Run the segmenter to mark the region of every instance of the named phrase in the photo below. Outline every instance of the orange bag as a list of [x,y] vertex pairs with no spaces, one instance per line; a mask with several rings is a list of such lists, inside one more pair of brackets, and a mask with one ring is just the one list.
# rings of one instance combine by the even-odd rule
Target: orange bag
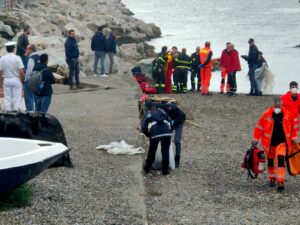
[[286,157],[286,164],[288,172],[291,176],[294,176],[300,174],[300,149],[299,144],[294,144],[292,148],[288,150],[288,153]]

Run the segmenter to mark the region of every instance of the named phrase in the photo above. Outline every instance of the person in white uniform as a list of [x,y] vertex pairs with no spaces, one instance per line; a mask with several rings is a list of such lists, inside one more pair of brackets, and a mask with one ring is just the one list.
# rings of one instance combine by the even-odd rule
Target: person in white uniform
[[21,80],[25,79],[24,78],[24,66],[21,58],[14,53],[16,44],[16,42],[9,42],[5,44],[7,52],[7,54],[3,56],[0,60],[0,77],[3,77],[3,86],[4,100],[4,104],[5,110],[9,111],[13,110],[18,111],[20,107],[22,92],[22,84]]

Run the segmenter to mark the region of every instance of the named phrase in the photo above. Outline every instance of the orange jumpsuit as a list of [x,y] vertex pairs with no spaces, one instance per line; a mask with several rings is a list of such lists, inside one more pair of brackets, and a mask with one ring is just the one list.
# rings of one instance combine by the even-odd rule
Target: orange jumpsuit
[[[293,118],[289,112],[283,107],[282,108],[283,117],[282,120],[282,124],[285,138],[285,142],[280,143],[275,146],[271,146],[272,135],[274,135],[273,130],[274,126],[274,122],[273,115],[274,108],[273,106],[268,109],[263,114],[256,125],[253,136],[253,140],[257,141],[261,140],[261,144],[266,153],[268,160],[268,169],[269,179],[276,178],[277,175],[278,182],[284,182],[285,172],[284,157],[286,156],[286,152],[287,148],[291,149],[293,145],[291,140],[296,140],[298,137],[297,130],[298,124],[295,124]],[[278,164],[277,170],[274,164],[274,161],[279,163]]]
[[200,50],[200,62],[203,66],[200,73],[201,75],[201,94],[208,94],[209,92],[210,81],[212,73],[211,68],[212,70],[212,59],[211,61],[212,52],[210,48],[206,47],[205,47]]

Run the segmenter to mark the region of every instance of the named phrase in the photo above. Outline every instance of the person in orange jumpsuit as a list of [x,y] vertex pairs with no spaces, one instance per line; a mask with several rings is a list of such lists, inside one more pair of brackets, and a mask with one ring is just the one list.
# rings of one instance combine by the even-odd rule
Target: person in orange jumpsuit
[[210,48],[210,42],[208,41],[206,42],[205,43],[205,47],[200,50],[200,63],[201,73],[200,71],[201,77],[201,94],[204,95],[209,96],[207,95],[212,95],[209,91],[210,81],[212,73],[212,57],[213,53],[211,49]]
[[[289,149],[293,147],[293,143],[294,144],[298,142],[298,135],[297,130],[298,124],[295,124],[293,118],[289,112],[283,107],[279,98],[274,98],[274,105],[267,109],[263,114],[256,125],[253,136],[252,145],[256,146],[259,140],[261,141],[261,145],[266,153],[268,162],[269,186],[274,187],[277,176],[278,191],[283,191],[285,187],[284,188],[285,170],[285,159],[287,148]],[[277,161],[277,166],[274,165]]]
[[[298,93],[298,83],[294,81],[293,80],[290,84],[290,91],[289,91],[281,97],[282,105],[289,111],[293,118],[296,124],[299,124],[300,103],[300,96]],[[299,131],[299,128],[298,129]]]
[[169,94],[172,93],[172,75],[174,66],[174,62],[172,54],[173,53],[169,51],[166,56],[166,63],[164,67],[165,73],[165,93]]
[[220,94],[224,94],[224,89],[226,85],[226,93],[229,93],[230,89],[230,88],[229,84],[228,79],[226,83],[226,78],[228,74],[228,67],[229,63],[230,45],[232,43],[228,42],[226,44],[226,49],[223,50],[221,54],[220,60],[221,74]]

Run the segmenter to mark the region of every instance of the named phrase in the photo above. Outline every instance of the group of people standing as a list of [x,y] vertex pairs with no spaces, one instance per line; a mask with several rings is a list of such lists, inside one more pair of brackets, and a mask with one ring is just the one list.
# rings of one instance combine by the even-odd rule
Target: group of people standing
[[[17,111],[20,109],[23,86],[24,84],[24,95],[26,110],[29,111],[47,112],[50,105],[53,92],[51,84],[55,83],[55,79],[51,70],[47,67],[48,61],[48,54],[37,55],[36,50],[36,46],[29,43],[28,36],[32,30],[29,26],[25,26],[23,34],[18,37],[18,42],[9,42],[5,44],[7,53],[7,54],[0,58],[0,76],[3,80],[4,108],[7,112],[13,110]],[[33,71],[41,71],[42,76],[41,76],[43,87],[40,93],[32,93],[28,86],[28,81]],[[16,54],[14,53],[16,48]]]
[[[203,95],[213,95],[209,90],[212,73],[213,61],[212,57],[214,52],[211,49],[211,43],[207,40],[203,48],[197,47],[195,52],[191,56],[187,55],[187,51],[184,47],[180,53],[175,45],[169,52],[166,46],[163,46],[161,51],[152,63],[152,75],[156,83],[155,84],[158,93],[187,93],[188,89],[187,85],[188,81],[188,73],[191,72],[191,87],[190,91],[198,91]],[[236,73],[241,70],[241,68],[238,51],[234,48],[234,44],[228,42],[225,49],[222,51],[219,65],[221,69],[221,74],[220,95],[225,93],[229,96],[236,96],[237,87],[236,78]],[[249,68],[249,77],[251,86],[249,95],[254,96],[262,95],[262,87],[263,71],[261,68],[268,65],[267,64],[261,53],[256,46],[252,37],[248,42],[250,46],[248,55],[240,56],[248,62]],[[172,83],[172,76],[173,78],[173,86]]]

